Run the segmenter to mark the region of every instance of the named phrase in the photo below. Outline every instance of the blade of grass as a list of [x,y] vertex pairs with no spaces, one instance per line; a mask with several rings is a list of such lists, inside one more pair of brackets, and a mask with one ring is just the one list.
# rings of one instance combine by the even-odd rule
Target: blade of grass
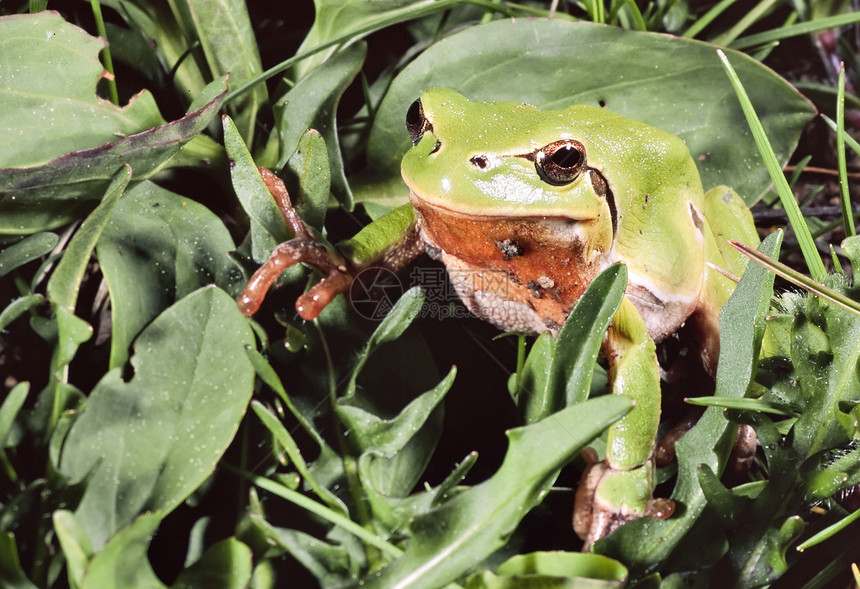
[[826,540],[848,526],[860,517],[860,510],[856,510],[838,522],[826,528],[800,544],[796,548],[797,552],[802,552],[808,548],[812,547]]
[[851,13],[804,22],[747,36],[731,41],[728,47],[738,50],[742,50],[795,36],[803,35],[831,28],[836,28],[860,22],[860,12],[851,12]]
[[300,493],[264,477],[253,474],[225,463],[220,463],[223,468],[246,479],[256,486],[288,501],[351,533],[363,541],[379,549],[392,558],[396,558],[404,553],[401,549],[352,521],[343,515]]
[[845,70],[844,63],[840,63],[840,68],[838,82],[838,93],[836,107],[836,141],[838,172],[839,170],[840,199],[846,235],[850,237],[856,235],[854,221],[851,209],[851,204],[848,186],[845,150],[845,131],[844,126],[845,96]]
[[751,26],[762,17],[776,5],[778,0],[761,0],[757,5],[750,10],[733,26],[728,30],[717,37],[712,42],[718,45],[728,45],[735,41],[740,34]]
[[732,5],[738,0],[721,0],[703,15],[694,22],[681,36],[685,38],[693,38]]
[[734,241],[729,241],[733,246],[756,262],[788,281],[854,314],[860,315],[860,303],[841,294],[807,277],[782,263],[772,259],[749,247]]
[[[114,74],[114,70],[109,43],[102,52],[105,68],[110,75],[105,78],[107,79],[109,95],[112,103],[118,106],[119,104],[118,92]],[[91,0],[91,6],[95,21],[98,34],[105,39],[107,39],[107,34],[99,0]]]
[[797,239],[811,275],[816,281],[820,282],[826,277],[826,271],[807,226],[766,135],[747,94],[724,52],[717,50],[719,56],[734,88],[756,143],[773,182],[783,207],[786,212]]

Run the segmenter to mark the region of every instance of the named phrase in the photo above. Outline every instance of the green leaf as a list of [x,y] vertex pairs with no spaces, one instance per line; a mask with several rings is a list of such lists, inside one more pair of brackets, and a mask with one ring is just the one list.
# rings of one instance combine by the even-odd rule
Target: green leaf
[[[64,129],[72,129],[72,138],[59,144],[67,146],[53,160],[24,167],[12,167],[0,159],[0,234],[25,234],[52,228],[82,217],[90,210],[105,191],[114,175],[126,164],[132,167],[135,180],[145,179],[163,167],[183,146],[206,129],[220,107],[226,92],[226,82],[221,78],[202,91],[205,96],[215,96],[212,100],[173,122],[164,124],[159,115],[157,120],[141,121],[140,126],[127,133],[115,126],[98,142],[85,144],[78,139],[78,127],[63,120]],[[67,95],[63,94],[47,105],[49,109],[56,102],[67,102]],[[16,122],[22,129],[28,119],[24,118]],[[40,73],[43,77],[52,78],[52,73]],[[155,105],[151,104],[149,108],[157,113]]]
[[411,538],[404,555],[377,573],[363,579],[360,586],[368,588],[438,588],[457,578],[504,545],[525,513],[541,501],[552,485],[560,469],[585,447],[597,435],[629,411],[631,407],[629,399],[617,396],[604,396],[566,409],[532,425],[508,431],[509,448],[502,466],[491,478],[456,496],[439,507],[417,517],[411,525]]
[[21,567],[15,537],[11,532],[0,532],[0,583],[4,588],[13,589],[38,589],[35,585],[28,580]]
[[[215,78],[229,73],[232,87],[239,86],[262,73],[262,64],[250,20],[246,3],[242,0],[186,0],[181,3],[193,23],[210,71]],[[236,101],[230,103],[229,108],[247,143],[252,144],[256,128],[258,110],[268,101],[266,85],[262,83]]]
[[229,589],[243,589],[249,586],[252,572],[252,555],[249,547],[235,538],[226,538],[210,547],[200,560],[182,571],[171,589],[206,589],[210,588]]
[[352,210],[352,194],[346,181],[336,124],[337,105],[342,94],[361,69],[366,55],[366,44],[360,43],[340,51],[299,81],[293,88],[277,101],[275,112],[278,123],[281,153],[277,168],[283,168],[288,158],[296,149],[300,139],[310,127],[320,132],[325,141],[329,156],[333,191],[340,204],[348,210]]
[[[751,204],[767,190],[771,182],[737,103],[714,98],[732,92],[713,45],[696,41],[581,22],[521,19],[497,21],[472,27],[436,43],[408,65],[394,81],[380,106],[368,143],[367,161],[370,167],[361,186],[353,186],[358,201],[404,203],[408,193],[399,178],[400,159],[411,144],[403,123],[407,109],[423,90],[436,86],[450,87],[473,100],[509,100],[527,102],[543,109],[561,109],[575,103],[599,105],[682,137],[699,167],[705,189],[728,182]],[[748,91],[781,162],[787,161],[805,124],[814,116],[814,107],[779,76],[749,56],[732,53],[732,61]],[[569,71],[571,55],[589,57],[577,61],[576,75],[558,75],[558,71]],[[497,83],[502,70],[506,83]]]
[[98,58],[106,42],[65,21],[56,12],[45,12],[34,15],[19,15],[0,17],[0,71],[6,72],[3,90],[0,94],[0,134],[8,139],[0,144],[0,168],[27,167],[41,165],[65,153],[97,147],[120,136],[128,136],[164,123],[149,91],[139,94],[123,109],[99,98],[96,93],[96,84],[104,76],[104,69]]
[[73,426],[64,446],[60,464],[61,470],[73,483],[88,478],[86,491],[75,513],[96,551],[143,510],[160,510],[164,516],[197,488],[209,475],[234,436],[252,393],[253,371],[243,348],[254,340],[246,319],[239,314],[232,297],[212,287],[199,290],[177,302],[154,320],[137,338],[132,363],[136,375],[128,382],[123,382],[117,369],[104,376],[89,397],[86,410]]
[[65,558],[70,587],[80,587],[83,583],[87,567],[94,554],[85,530],[78,521],[72,512],[65,510],[58,510],[53,513],[52,519],[54,528]]
[[616,264],[604,271],[594,280],[578,302],[565,322],[555,342],[547,335],[541,336],[527,359],[524,367],[518,404],[524,416],[524,423],[533,423],[563,408],[587,399],[597,358],[607,328],[624,295],[627,281],[626,265]]
[[623,587],[627,578],[627,570],[620,562],[600,555],[565,552],[539,552],[517,555],[511,558],[498,567],[495,574],[488,572],[471,577],[465,589],[593,589],[617,587]]
[[11,429],[16,417],[21,409],[27,397],[31,385],[27,382],[19,382],[9,391],[0,406],[0,453],[5,446],[6,439]]
[[123,196],[98,242],[97,251],[99,262],[110,292],[112,315],[110,368],[121,366],[127,361],[131,343],[143,327],[170,305],[199,288],[209,284],[216,284],[229,293],[236,294],[242,283],[241,271],[227,255],[233,248],[233,242],[228,230],[217,216],[204,206],[145,180]]
[[341,500],[327,489],[318,483],[309,471],[306,463],[296,442],[278,418],[270,411],[261,404],[255,401],[252,405],[252,409],[280,446],[287,454],[299,475],[304,479],[306,485],[318,495],[332,510],[337,511],[344,515],[348,515],[348,510]]
[[296,195],[294,206],[305,223],[321,232],[330,196],[331,168],[325,141],[316,129],[308,129],[300,139],[298,145],[282,171],[288,178],[293,180],[292,184],[297,188],[290,193]]
[[156,577],[147,557],[150,542],[164,514],[160,513],[148,513],[140,516],[110,540],[101,552],[95,555],[88,567],[80,589],[103,589],[107,587],[121,587],[125,589],[166,589],[165,585]]
[[224,135],[224,144],[231,163],[231,179],[234,190],[243,208],[251,221],[251,252],[254,260],[261,263],[266,260],[271,252],[278,243],[286,241],[292,237],[287,227],[286,222],[266,186],[250,153],[231,117],[225,116],[222,120]]
[[4,276],[16,268],[49,253],[57,244],[59,239],[56,234],[48,232],[44,232],[31,235],[19,241],[4,248],[0,253],[0,277]]

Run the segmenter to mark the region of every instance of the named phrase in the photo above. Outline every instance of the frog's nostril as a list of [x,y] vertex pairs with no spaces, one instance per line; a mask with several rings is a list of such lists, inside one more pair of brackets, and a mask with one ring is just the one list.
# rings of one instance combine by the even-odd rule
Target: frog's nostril
[[435,153],[440,150],[442,143],[441,145],[441,141],[437,140],[433,148],[430,153],[431,154]]
[[482,169],[486,169],[489,163],[487,157],[482,155],[471,157],[470,162],[478,168],[484,170]]

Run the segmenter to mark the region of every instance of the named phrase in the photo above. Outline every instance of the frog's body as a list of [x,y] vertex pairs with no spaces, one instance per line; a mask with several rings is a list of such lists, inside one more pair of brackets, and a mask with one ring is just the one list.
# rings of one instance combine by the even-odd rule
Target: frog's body
[[411,204],[384,216],[339,247],[346,259],[323,252],[298,225],[293,228],[299,238],[281,245],[253,278],[239,302],[246,314],[255,311],[267,288],[286,265],[309,260],[330,274],[296,303],[301,315],[311,319],[334,295],[348,287],[347,274],[367,265],[401,266],[424,248],[444,263],[461,298],[474,313],[505,330],[527,333],[557,332],[581,294],[601,271],[616,261],[627,264],[629,279],[625,298],[611,324],[603,345],[613,392],[634,397],[637,407],[610,429],[606,460],[588,473],[577,496],[576,530],[589,544],[625,521],[662,510],[651,500],[654,444],[660,413],[660,382],[654,344],[688,323],[697,336],[704,366],[713,373],[718,352],[718,315],[734,284],[714,268],[740,274],[745,261],[725,244],[728,237],[754,246],[758,240],[748,209],[732,190],[720,187],[704,195],[696,167],[683,141],[671,134],[599,108],[579,105],[556,111],[543,111],[521,103],[473,103],[450,89],[435,89],[423,93],[406,115],[413,146],[402,161],[402,175],[410,190]]
[[[673,333],[696,311],[711,313],[723,303],[710,304],[711,291],[702,289],[705,273],[705,234],[711,232],[704,215],[704,197],[697,170],[684,143],[673,135],[597,107],[578,105],[560,111],[544,112],[527,105],[515,103],[474,103],[447,89],[435,89],[421,95],[422,114],[429,127],[403,159],[402,170],[426,242],[441,253],[441,259],[461,286],[460,293],[471,310],[506,330],[531,333],[558,330],[572,306],[595,276],[613,262],[622,261],[628,265],[629,283],[627,295],[639,311],[653,340],[658,341]],[[555,185],[540,179],[534,161],[541,149],[560,140],[573,141],[583,149],[584,162],[578,175],[569,183]],[[472,281],[484,278],[491,291],[468,292]],[[511,277],[496,297],[500,280],[496,272]],[[714,357],[713,341],[702,348],[709,360]],[[723,259],[708,260],[724,268]]]

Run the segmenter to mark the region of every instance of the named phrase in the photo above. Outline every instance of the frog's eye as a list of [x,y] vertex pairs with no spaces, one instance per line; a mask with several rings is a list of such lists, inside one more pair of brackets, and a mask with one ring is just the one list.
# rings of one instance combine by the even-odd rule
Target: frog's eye
[[423,108],[420,99],[413,102],[409,108],[406,115],[406,126],[411,138],[413,145],[417,145],[427,130],[431,127],[429,122],[426,118],[423,111]]
[[574,181],[580,174],[586,165],[586,152],[583,144],[575,140],[559,140],[544,147],[534,154],[535,167],[541,179],[550,184],[558,186],[564,185]]

